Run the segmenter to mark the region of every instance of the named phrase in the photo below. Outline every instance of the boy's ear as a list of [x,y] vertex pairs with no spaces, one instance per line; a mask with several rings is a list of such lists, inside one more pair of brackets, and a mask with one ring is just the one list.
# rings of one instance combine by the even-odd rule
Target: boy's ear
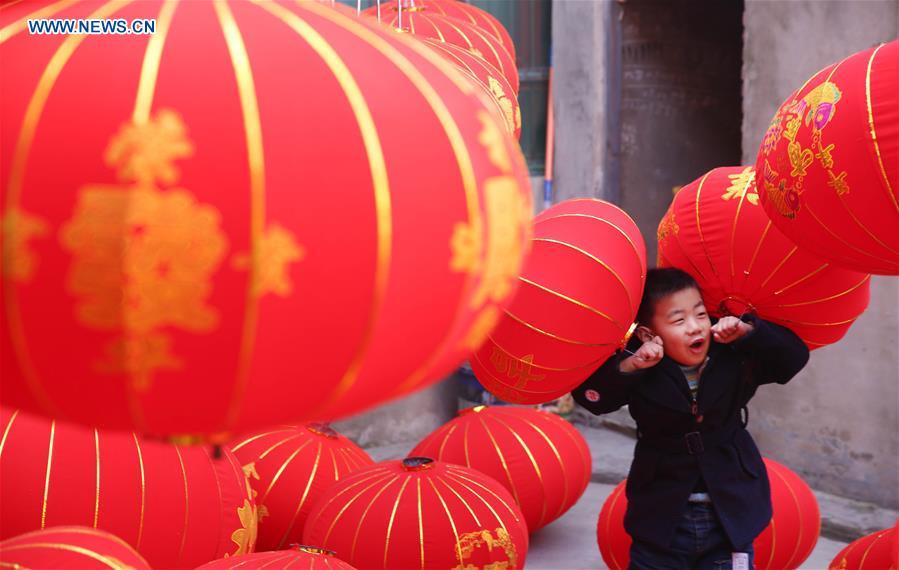
[[655,336],[651,330],[648,327],[640,325],[636,329],[635,333],[638,339],[642,342],[648,342]]

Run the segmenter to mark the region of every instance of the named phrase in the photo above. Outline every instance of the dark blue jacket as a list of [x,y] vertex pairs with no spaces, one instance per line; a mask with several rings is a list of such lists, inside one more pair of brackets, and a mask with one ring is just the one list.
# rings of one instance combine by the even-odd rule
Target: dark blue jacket
[[[609,413],[626,404],[638,427],[638,439],[626,487],[628,504],[624,527],[632,537],[663,547],[671,543],[676,525],[685,510],[688,497],[703,480],[720,520],[734,547],[740,548],[750,544],[768,524],[772,514],[769,481],[760,453],[741,419],[741,411],[761,384],[787,382],[805,366],[809,356],[806,345],[789,329],[752,317],[745,317],[755,327],[751,333],[731,344],[711,343],[708,362],[702,372],[695,416],[691,408],[692,400],[686,379],[678,364],[666,356],[654,367],[627,374],[618,371],[619,362],[629,355],[622,353],[615,355],[573,392],[574,400],[594,414]],[[641,344],[633,338],[629,348],[635,350]]]

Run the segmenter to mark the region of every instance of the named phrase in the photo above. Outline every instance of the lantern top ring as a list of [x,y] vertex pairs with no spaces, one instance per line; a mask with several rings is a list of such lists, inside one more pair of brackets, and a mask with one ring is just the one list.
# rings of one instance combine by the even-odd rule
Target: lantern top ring
[[479,413],[488,408],[488,405],[478,405],[473,407],[463,409],[459,411],[459,416],[464,415],[472,413]]
[[331,428],[329,424],[316,422],[317,423],[311,423],[306,425],[307,430],[315,434],[324,436],[333,439],[337,439],[339,434],[332,428]]
[[320,554],[326,556],[332,557],[336,556],[336,552],[334,551],[318,547],[309,546],[296,543],[290,544],[290,549],[301,552],[312,554]]
[[433,468],[434,459],[427,457],[408,457],[402,460],[402,464],[405,471],[421,471]]
[[752,303],[738,296],[729,295],[723,298],[719,304],[718,312],[724,315],[731,315],[736,316],[739,318],[747,314],[756,314],[757,310]]

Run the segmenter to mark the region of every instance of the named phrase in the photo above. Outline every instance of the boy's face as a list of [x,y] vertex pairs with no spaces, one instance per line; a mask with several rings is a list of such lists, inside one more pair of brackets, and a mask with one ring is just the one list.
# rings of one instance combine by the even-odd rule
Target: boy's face
[[697,366],[705,361],[709,348],[711,323],[698,289],[689,288],[674,293],[657,301],[650,331],[643,327],[640,338],[645,341],[652,337],[643,338],[653,333],[661,338],[664,344],[664,353],[683,366]]

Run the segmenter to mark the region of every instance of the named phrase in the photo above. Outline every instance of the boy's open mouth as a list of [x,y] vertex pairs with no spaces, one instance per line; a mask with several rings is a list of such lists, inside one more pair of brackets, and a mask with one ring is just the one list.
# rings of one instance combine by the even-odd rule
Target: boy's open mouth
[[688,345],[691,350],[696,350],[701,349],[705,342],[705,339],[701,338],[697,338],[692,341]]

